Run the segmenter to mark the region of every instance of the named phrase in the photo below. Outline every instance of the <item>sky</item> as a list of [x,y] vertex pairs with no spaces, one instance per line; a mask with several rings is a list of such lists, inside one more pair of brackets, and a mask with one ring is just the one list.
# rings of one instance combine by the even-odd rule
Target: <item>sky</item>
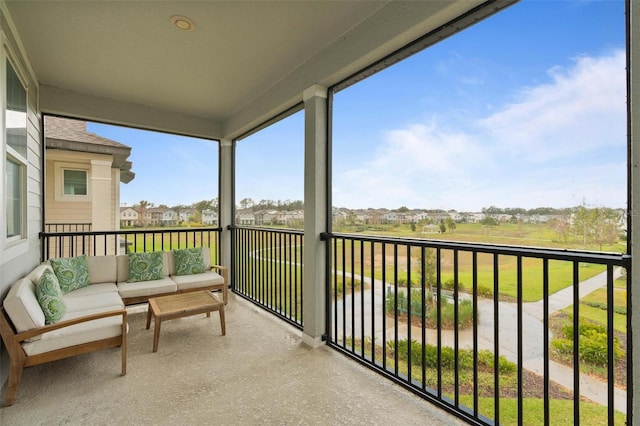
[[[623,0],[524,0],[506,10],[334,95],[332,203],[335,207],[360,208],[415,208],[478,211],[485,207],[570,207],[580,205],[625,208],[627,202],[625,41]],[[188,204],[217,197],[217,143],[91,123],[88,130],[131,146],[135,180],[121,187],[121,202],[130,206],[144,199],[159,205]],[[303,200],[303,112],[298,113],[237,143],[236,202],[248,197],[254,200]]]

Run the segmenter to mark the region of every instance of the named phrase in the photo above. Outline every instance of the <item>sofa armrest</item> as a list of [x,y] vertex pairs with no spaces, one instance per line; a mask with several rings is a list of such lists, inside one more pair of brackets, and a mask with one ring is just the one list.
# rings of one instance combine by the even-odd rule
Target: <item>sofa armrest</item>
[[113,316],[122,315],[123,326],[123,330],[126,330],[126,323],[127,311],[124,309],[98,313],[59,322],[16,334],[15,337],[15,341],[19,343],[39,335],[55,330],[71,326],[77,324]]
[[220,265],[212,265],[211,269],[213,270],[217,270],[220,275],[224,278],[225,286],[229,286],[228,275],[228,268],[224,266]]

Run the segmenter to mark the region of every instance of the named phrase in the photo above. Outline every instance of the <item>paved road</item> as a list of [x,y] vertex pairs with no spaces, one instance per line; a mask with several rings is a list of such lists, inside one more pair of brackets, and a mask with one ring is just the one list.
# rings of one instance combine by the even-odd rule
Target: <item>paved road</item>
[[[420,327],[408,328],[406,323],[399,323],[397,329],[392,321],[387,320],[383,327],[384,313],[384,292],[385,287],[381,281],[375,280],[372,284],[369,279],[365,279],[370,288],[338,301],[338,324],[348,325],[338,330],[337,336],[374,337],[376,342],[390,341],[409,337],[421,341],[422,331]],[[542,375],[544,364],[543,342],[546,337],[543,327],[543,306],[541,302],[524,303],[522,317],[523,345],[523,368]],[[512,362],[517,362],[517,320],[518,316],[517,305],[513,303],[499,302],[497,319],[499,330],[498,341],[499,353]],[[494,350],[494,301],[486,299],[479,299],[478,308],[480,313],[478,327],[478,348]],[[580,392],[582,396],[604,405],[608,404],[606,383],[600,381],[581,373],[580,382]],[[550,360],[550,379],[572,391],[573,388],[573,369]],[[573,304],[573,286],[552,294],[549,299],[549,315]],[[606,286],[606,272],[580,283],[579,294],[581,299],[598,288]],[[626,414],[626,391],[615,388],[615,409]],[[458,333],[460,347],[473,347],[473,330],[463,330]],[[454,346],[455,333],[451,330],[446,330],[441,333],[442,345]],[[437,343],[437,334],[435,330],[427,329],[425,333],[427,342]],[[355,319],[352,331],[350,326],[352,314]],[[346,324],[342,320],[343,312],[347,318]],[[615,279],[619,276],[619,271],[616,271]],[[364,331],[360,325],[364,323]]]

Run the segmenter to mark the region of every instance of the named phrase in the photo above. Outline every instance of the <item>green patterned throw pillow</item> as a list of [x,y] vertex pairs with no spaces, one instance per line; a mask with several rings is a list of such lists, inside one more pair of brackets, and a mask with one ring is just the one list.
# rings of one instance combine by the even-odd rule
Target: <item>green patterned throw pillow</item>
[[59,282],[61,290],[65,294],[77,289],[88,286],[90,281],[89,277],[89,273],[86,255],[76,257],[51,259],[50,263]]
[[131,253],[128,254],[129,273],[128,282],[134,282],[156,280],[162,279],[164,276],[164,253],[161,251],[153,252]]
[[205,265],[203,257],[203,252],[201,247],[197,248],[191,248],[174,250],[175,272],[175,276],[196,274],[205,272]]
[[47,268],[44,271],[40,277],[36,285],[36,296],[44,314],[46,324],[52,324],[58,322],[64,315],[66,311],[66,305],[62,296],[62,291],[58,280],[53,271]]

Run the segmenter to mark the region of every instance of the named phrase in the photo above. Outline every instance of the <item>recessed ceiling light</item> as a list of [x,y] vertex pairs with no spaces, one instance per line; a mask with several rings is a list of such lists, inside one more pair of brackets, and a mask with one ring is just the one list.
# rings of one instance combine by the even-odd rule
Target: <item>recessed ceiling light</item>
[[175,15],[170,18],[171,23],[177,28],[184,31],[192,31],[195,27],[195,22],[191,19],[187,17],[179,15]]

